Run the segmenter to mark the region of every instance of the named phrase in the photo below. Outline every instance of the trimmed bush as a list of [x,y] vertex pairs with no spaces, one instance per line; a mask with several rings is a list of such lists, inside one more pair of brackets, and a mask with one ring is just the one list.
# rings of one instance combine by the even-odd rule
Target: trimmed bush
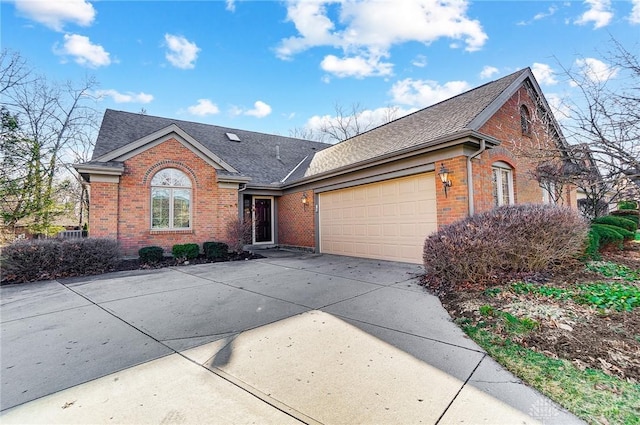
[[623,216],[607,216],[603,217],[600,217],[593,220],[593,223],[611,225],[619,227],[625,229],[630,232],[635,233],[638,227],[637,223]]
[[599,252],[601,241],[600,243],[600,238],[599,233],[595,230],[591,228],[588,233],[587,246],[585,252],[585,257],[588,259],[597,260],[602,259]]
[[172,254],[175,259],[181,261],[193,259],[198,257],[200,250],[198,244],[192,243],[188,243],[184,244],[179,244],[173,245],[172,250]]
[[588,231],[588,223],[573,210],[547,205],[534,205],[526,204],[500,207],[485,213],[478,214],[444,227],[426,238],[423,253],[424,264],[431,289],[443,293],[451,290],[460,284],[471,283],[479,286],[495,280],[497,276],[502,276],[518,273],[544,272],[564,265],[583,255]]
[[148,246],[139,249],[138,252],[140,262],[146,264],[150,264],[160,262],[163,258],[163,253],[164,251],[162,247],[156,246]]
[[622,201],[618,202],[618,209],[621,210],[637,210],[638,208],[638,204],[636,201],[628,200],[624,200],[626,201]]
[[220,242],[216,242],[210,241],[212,242],[203,242],[203,251],[207,259],[216,259],[225,258],[228,254],[228,244]]
[[616,247],[621,250],[623,246],[623,242],[624,236],[617,230],[624,230],[624,229],[614,226],[603,224],[591,224],[591,230],[598,233],[600,248],[610,246]]
[[635,236],[635,232],[631,232],[621,227],[607,224],[595,224],[598,226],[605,226],[610,229],[618,233],[626,240],[633,240]]
[[615,211],[611,212],[611,215],[618,217],[622,217],[633,221],[640,227],[640,212],[637,210],[617,210],[619,211]]
[[12,281],[23,282],[52,279],[65,277],[98,274],[113,270],[120,260],[120,256],[117,241],[109,239],[90,239],[61,240],[53,239],[19,241],[3,248],[1,256],[2,274],[2,279]]

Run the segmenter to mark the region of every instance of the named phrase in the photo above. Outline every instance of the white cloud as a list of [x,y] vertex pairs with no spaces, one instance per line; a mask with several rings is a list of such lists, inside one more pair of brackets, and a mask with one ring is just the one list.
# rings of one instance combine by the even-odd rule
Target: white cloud
[[271,106],[259,100],[254,103],[254,108],[244,112],[245,115],[252,116],[259,118],[265,117],[271,114],[272,110]]
[[115,103],[140,103],[145,104],[149,103],[154,99],[153,95],[147,94],[142,92],[138,93],[129,92],[121,93],[113,89],[106,90],[98,90],[94,93],[96,97],[100,98],[111,97]]
[[235,12],[235,0],[226,0],[226,10],[227,10],[231,12]]
[[558,82],[555,77],[556,75],[552,68],[549,65],[540,63],[534,63],[532,67],[532,71],[536,79],[540,84],[547,85],[554,85]]
[[[396,105],[391,107],[383,107],[371,110],[369,109],[361,111],[358,116],[358,121],[362,129],[370,129],[402,117],[411,113],[415,112],[418,108],[403,108]],[[308,119],[304,127],[316,134],[321,134],[323,128],[333,125],[337,127],[341,127],[338,117],[330,115],[315,115]]]
[[65,34],[63,47],[61,48],[54,47],[54,52],[59,55],[67,55],[73,57],[75,62],[81,65],[96,68],[102,66],[108,66],[111,62],[110,55],[102,46],[92,43],[88,37],[75,34]]
[[[344,57],[340,59],[333,54],[324,58],[325,66],[339,74],[361,77],[372,75],[388,75],[393,64],[380,62],[380,58],[389,57],[391,46],[413,41],[429,44],[441,38],[448,38],[461,41],[467,51],[479,50],[488,38],[484,32],[479,21],[467,17],[468,2],[464,0],[406,0],[397,2],[387,1],[321,1],[287,0],[287,20],[294,23],[298,35],[281,40],[276,52],[281,59],[290,59],[296,54],[311,48],[321,46],[329,46],[342,50]],[[358,72],[344,70],[358,67]]]
[[632,10],[630,15],[628,19],[631,24],[640,24],[640,0],[632,0]]
[[593,22],[595,29],[601,28],[607,26],[613,18],[613,14],[610,9],[611,9],[610,0],[585,0],[583,3],[589,7],[575,22],[576,24],[583,25]]
[[15,0],[15,4],[17,11],[21,14],[32,20],[40,23],[56,31],[62,31],[66,23],[74,23],[81,26],[90,26],[95,17],[96,12],[92,4],[85,0]]
[[553,15],[557,12],[558,8],[554,4],[547,9],[547,12],[542,12],[535,15],[534,14],[533,20],[540,20]]
[[484,66],[480,74],[480,78],[483,79],[488,79],[499,72],[499,69],[493,66]]
[[616,77],[618,73],[618,69],[610,66],[599,60],[594,58],[585,58],[583,59],[577,59],[575,62],[583,76],[592,82],[597,83],[605,82]]
[[213,104],[210,99],[198,99],[197,104],[188,107],[187,110],[191,115],[201,116],[214,115],[219,113],[219,109],[217,105]]
[[421,68],[425,67],[427,64],[427,57],[423,55],[417,55],[411,63],[414,66]]
[[242,115],[251,116],[259,118],[265,117],[271,114],[272,110],[271,106],[266,103],[259,100],[254,103],[254,108],[245,110],[237,106],[232,106],[228,112],[233,116],[238,116]]
[[563,97],[556,93],[549,93],[544,95],[545,96],[554,116],[556,120],[560,121],[571,118],[571,108],[567,104]]
[[165,34],[165,40],[168,50],[165,55],[166,59],[175,67],[183,69],[191,69],[195,67],[195,62],[197,59],[198,53],[201,49],[193,42],[191,42],[182,36],[169,34]]
[[427,80],[416,80],[408,78],[397,82],[393,85],[390,92],[393,97],[393,102],[406,105],[410,105],[418,107],[425,107],[459,94],[471,88],[468,83],[464,81],[451,81],[441,85],[435,81]]
[[367,58],[359,56],[353,57],[346,57],[342,59],[332,55],[328,55],[321,61],[321,68],[325,71],[340,77],[352,77],[361,78],[369,76],[377,76],[392,75],[393,65],[387,62],[381,62],[379,57],[371,57]]

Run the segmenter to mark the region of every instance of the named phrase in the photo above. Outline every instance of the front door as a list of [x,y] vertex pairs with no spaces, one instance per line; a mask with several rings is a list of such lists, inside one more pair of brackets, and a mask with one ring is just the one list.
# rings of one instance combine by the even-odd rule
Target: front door
[[253,213],[254,215],[253,220],[254,224],[253,239],[253,243],[273,243],[273,225],[272,202],[273,198],[263,197],[253,197]]

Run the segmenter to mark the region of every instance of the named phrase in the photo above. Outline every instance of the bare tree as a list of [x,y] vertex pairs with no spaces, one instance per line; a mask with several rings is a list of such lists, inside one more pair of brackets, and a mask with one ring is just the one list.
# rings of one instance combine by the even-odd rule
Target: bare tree
[[317,129],[306,127],[293,129],[289,133],[291,137],[296,137],[311,140],[315,140],[330,143],[336,143],[353,137],[369,130],[377,126],[387,123],[396,119],[400,113],[400,109],[396,106],[389,106],[373,110],[367,110],[358,103],[354,103],[348,108],[338,103],[334,104],[334,116],[327,115],[320,118],[320,122]]
[[640,186],[640,60],[613,37],[610,42],[611,49],[602,56],[609,66],[605,71],[597,69],[587,60],[579,60],[580,68],[562,68],[571,85],[577,89],[580,96],[565,102],[563,106],[568,110],[568,119],[563,121],[563,128],[567,137],[577,145],[581,145],[589,149],[594,164],[600,174],[601,181],[609,192],[615,194],[623,189],[628,180]]
[[0,184],[0,194],[3,225],[12,228],[20,219],[29,218],[35,231],[44,233],[60,213],[57,190],[67,188],[69,185],[60,185],[61,175],[70,163],[87,154],[90,135],[95,127],[96,112],[90,105],[90,93],[98,84],[90,77],[79,83],[67,82],[63,84],[52,83],[43,76],[35,74],[18,54],[4,51],[2,56],[0,85],[4,90],[2,94],[2,137],[0,141],[0,159],[3,169]]

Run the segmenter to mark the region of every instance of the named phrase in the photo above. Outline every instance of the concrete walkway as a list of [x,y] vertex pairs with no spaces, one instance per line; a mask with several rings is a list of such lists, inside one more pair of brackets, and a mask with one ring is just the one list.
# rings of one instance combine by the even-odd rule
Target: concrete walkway
[[527,423],[567,424],[581,422],[501,368],[455,326],[437,299],[417,285],[420,266],[335,256],[269,251],[266,259],[129,272],[4,287],[0,288],[1,305],[0,366],[0,423],[188,423],[199,424],[274,423],[372,424]]

